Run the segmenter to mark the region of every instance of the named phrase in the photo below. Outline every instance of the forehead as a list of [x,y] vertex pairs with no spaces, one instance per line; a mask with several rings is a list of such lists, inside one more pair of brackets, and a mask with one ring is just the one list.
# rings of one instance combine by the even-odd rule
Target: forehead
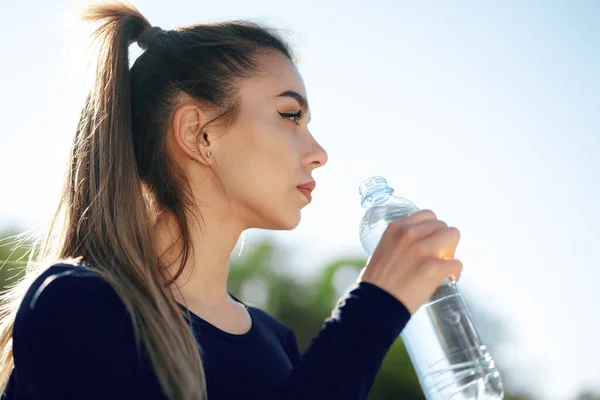
[[300,94],[306,98],[306,89],[302,78],[292,61],[279,51],[270,51],[270,52],[259,56],[259,70],[258,74],[248,80],[246,88],[259,91],[266,95],[276,96],[287,90],[291,90]]

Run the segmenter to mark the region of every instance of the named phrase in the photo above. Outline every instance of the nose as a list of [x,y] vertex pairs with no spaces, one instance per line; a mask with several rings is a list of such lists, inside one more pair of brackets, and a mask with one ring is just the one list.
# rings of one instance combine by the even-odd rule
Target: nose
[[308,162],[307,163],[311,168],[313,170],[322,166],[326,164],[328,160],[328,155],[324,148],[311,136],[312,140],[310,150],[304,159]]

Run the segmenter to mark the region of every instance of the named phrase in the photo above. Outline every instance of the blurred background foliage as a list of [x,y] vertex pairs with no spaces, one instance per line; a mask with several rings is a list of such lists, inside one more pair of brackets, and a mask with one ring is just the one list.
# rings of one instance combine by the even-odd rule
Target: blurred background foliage
[[[242,257],[232,256],[229,283],[229,291],[242,300],[263,309],[292,329],[296,335],[301,353],[305,350],[331,313],[337,301],[351,285],[366,262],[366,258],[340,258],[319,269],[319,273],[307,281],[294,275],[284,265],[286,257],[274,242],[265,240],[249,249]],[[375,380],[369,399],[382,400],[424,400],[424,396],[402,340],[399,337],[389,351]],[[0,288],[4,289],[21,277],[27,257],[28,243],[23,243],[19,246],[15,246],[10,238],[16,232],[6,232],[0,235],[0,259],[4,265],[0,270]],[[503,341],[501,324],[479,310],[470,308],[492,355],[496,354],[493,349]],[[499,364],[505,385],[506,393],[505,400],[520,400],[531,399],[525,394],[511,391],[511,374]],[[583,392],[572,398],[579,400],[600,400],[594,394]]]

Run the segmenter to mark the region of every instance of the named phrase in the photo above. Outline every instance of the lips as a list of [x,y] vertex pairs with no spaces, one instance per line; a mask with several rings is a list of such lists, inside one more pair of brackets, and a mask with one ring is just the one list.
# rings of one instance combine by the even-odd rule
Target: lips
[[298,186],[297,187],[300,192],[305,195],[309,202],[312,200],[312,196],[311,192],[313,191],[316,186],[316,182],[312,181]]

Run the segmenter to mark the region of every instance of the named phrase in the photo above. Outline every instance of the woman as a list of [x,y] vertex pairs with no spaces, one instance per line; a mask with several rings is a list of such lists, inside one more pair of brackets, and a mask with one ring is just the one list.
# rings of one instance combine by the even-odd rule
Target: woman
[[[327,154],[311,135],[307,126],[310,116],[305,88],[288,47],[274,32],[258,25],[240,21],[193,26],[167,31],[151,26],[135,7],[118,2],[90,7],[85,19],[101,23],[93,38],[99,45],[97,77],[83,107],[70,158],[70,166],[57,216],[63,215],[56,247],[44,250],[21,283],[7,294],[0,336],[2,359],[0,392],[8,399],[365,399],[387,351],[417,308],[426,301],[446,276],[459,277],[462,265],[453,258],[460,234],[426,209],[388,227],[375,253],[348,294],[342,297],[305,354],[300,355],[293,331],[263,311],[243,303],[227,293],[228,259],[241,233],[248,228],[292,230],[300,222],[300,210],[310,202],[314,183],[311,172],[327,163]],[[135,41],[145,50],[129,69],[128,46]]]

